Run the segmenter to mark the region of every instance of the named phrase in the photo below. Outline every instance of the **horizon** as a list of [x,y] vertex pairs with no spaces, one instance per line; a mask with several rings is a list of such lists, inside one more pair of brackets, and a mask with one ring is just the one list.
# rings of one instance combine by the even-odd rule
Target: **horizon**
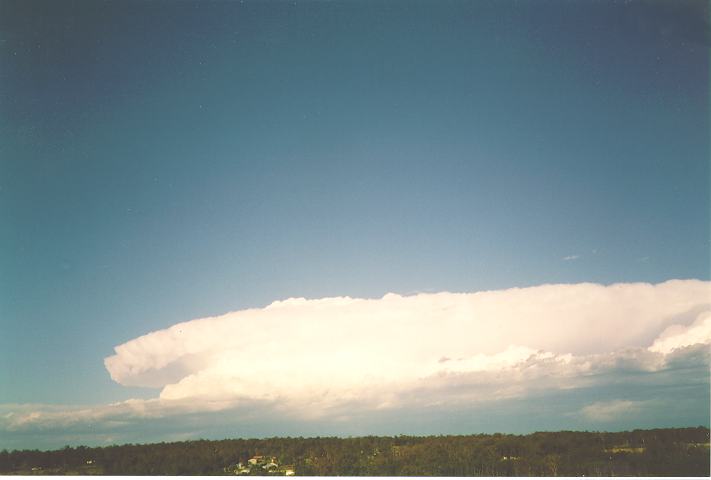
[[0,0],[0,221],[0,408],[0,450],[241,436],[445,434],[579,430],[625,431],[637,428],[711,426],[711,258],[710,28],[708,2],[605,1],[593,3],[492,1],[226,2]]

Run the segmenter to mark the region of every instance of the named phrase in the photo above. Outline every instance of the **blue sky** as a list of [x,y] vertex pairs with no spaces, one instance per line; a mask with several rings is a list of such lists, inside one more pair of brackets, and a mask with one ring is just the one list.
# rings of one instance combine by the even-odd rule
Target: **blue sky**
[[[101,405],[133,398],[154,399],[160,390],[114,383],[103,363],[116,346],[180,322],[266,305],[289,297],[381,298],[385,293],[470,292],[547,284],[661,282],[673,279],[710,280],[709,26],[707,6],[701,2],[422,1],[416,2],[63,2],[2,0],[0,4],[0,294],[0,404]],[[708,421],[708,408],[693,421]]]

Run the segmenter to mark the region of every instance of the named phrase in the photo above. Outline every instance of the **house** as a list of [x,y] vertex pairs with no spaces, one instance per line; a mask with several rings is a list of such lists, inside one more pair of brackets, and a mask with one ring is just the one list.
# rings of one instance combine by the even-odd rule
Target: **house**
[[263,474],[281,474],[287,476],[291,476],[295,475],[295,469],[293,465],[279,466],[277,457],[271,456],[255,455],[248,460],[247,464],[238,464],[236,469],[234,469],[234,473],[238,475],[243,474],[250,474],[250,470],[256,467],[260,467],[266,472]]
[[229,465],[223,469],[225,473],[233,473],[237,475],[244,474],[249,474],[250,470],[249,466],[239,462],[240,463]]

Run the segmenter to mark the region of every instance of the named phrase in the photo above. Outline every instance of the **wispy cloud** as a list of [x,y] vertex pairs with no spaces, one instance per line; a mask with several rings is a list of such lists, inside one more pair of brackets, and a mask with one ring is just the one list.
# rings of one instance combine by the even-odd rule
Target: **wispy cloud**
[[573,255],[569,255],[562,258],[563,261],[572,261],[577,260],[582,257],[580,256],[582,255],[574,254]]
[[616,420],[623,416],[636,415],[650,402],[646,401],[637,401],[616,399],[610,401],[598,402],[587,405],[581,409],[581,413],[588,418],[595,421],[608,422]]

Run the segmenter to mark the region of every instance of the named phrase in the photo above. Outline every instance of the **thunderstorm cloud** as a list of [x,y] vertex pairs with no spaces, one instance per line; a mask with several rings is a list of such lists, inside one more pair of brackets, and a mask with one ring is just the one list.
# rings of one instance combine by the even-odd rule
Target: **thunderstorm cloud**
[[[331,404],[368,398],[376,403],[397,403],[401,394],[424,385],[442,384],[440,402],[452,399],[443,377],[460,380],[466,376],[472,384],[495,382],[506,384],[502,391],[523,391],[540,375],[565,385],[586,373],[625,363],[640,369],[654,371],[664,369],[669,353],[711,340],[711,290],[708,282],[691,280],[649,284],[618,284],[606,286],[594,284],[552,285],[470,293],[443,293],[402,296],[390,293],[378,299],[340,297],[309,300],[300,298],[277,301],[264,308],[238,311],[215,317],[192,320],[140,337],[115,347],[115,354],[104,361],[112,378],[122,385],[161,387],[160,399],[255,400],[278,400],[297,405]],[[479,395],[485,400],[500,389],[488,389]]]
[[292,434],[434,433],[450,421],[449,431],[540,429],[534,418],[549,428],[559,422],[561,428],[619,428],[620,422],[633,427],[708,423],[709,349],[711,342],[711,281],[673,280],[658,284],[563,284],[470,293],[426,293],[404,296],[390,293],[376,299],[341,297],[315,299],[293,298],[257,308],[179,323],[120,344],[104,363],[112,379],[123,386],[158,388],[156,396],[96,406],[0,405],[0,432],[11,433],[76,433],[81,439],[97,434],[96,444],[122,438],[120,433],[144,429],[146,439]]

